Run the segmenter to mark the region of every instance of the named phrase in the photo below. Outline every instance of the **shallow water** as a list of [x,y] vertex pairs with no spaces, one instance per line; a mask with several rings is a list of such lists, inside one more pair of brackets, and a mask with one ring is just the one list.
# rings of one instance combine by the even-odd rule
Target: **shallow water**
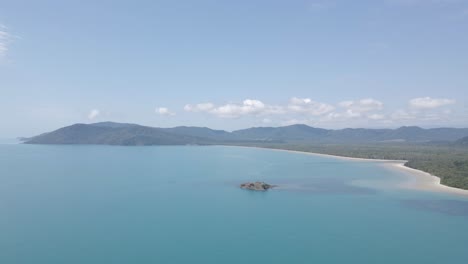
[[[371,162],[356,162],[323,157],[267,150],[229,147],[141,147],[0,145],[0,263],[241,263],[468,263],[468,198],[453,195],[401,189],[397,188],[408,176]],[[252,192],[238,188],[239,183],[258,180],[281,185],[278,189],[265,192]]]

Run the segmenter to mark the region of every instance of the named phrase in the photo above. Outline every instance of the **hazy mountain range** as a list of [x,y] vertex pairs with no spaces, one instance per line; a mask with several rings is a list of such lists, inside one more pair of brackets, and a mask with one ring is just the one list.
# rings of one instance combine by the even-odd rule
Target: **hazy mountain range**
[[202,145],[256,142],[297,143],[367,143],[390,142],[410,142],[414,143],[431,142],[452,142],[453,144],[468,145],[468,128],[439,128],[425,129],[418,127],[401,127],[397,129],[363,129],[365,128],[331,130],[311,127],[306,125],[295,125],[279,127],[256,127],[229,132],[222,130],[215,130],[204,127],[189,127],[183,126],[171,128],[158,128],[124,123],[103,122],[91,124],[76,124],[30,138],[23,138],[24,143],[31,144],[94,144],[117,145],[177,145],[198,144]]

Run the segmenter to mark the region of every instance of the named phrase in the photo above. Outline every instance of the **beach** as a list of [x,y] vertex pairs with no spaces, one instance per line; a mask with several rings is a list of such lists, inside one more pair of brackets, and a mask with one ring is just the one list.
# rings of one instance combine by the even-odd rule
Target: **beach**
[[256,147],[241,146],[247,148],[253,148],[266,149],[276,151],[282,151],[292,153],[302,154],[325,157],[350,161],[365,162],[373,162],[379,164],[387,169],[399,171],[408,176],[408,180],[402,183],[399,187],[407,189],[448,193],[465,196],[468,196],[468,190],[466,190],[448,186],[441,184],[441,178],[423,171],[405,166],[406,160],[394,160],[372,159],[359,158],[347,157],[327,154],[290,150],[279,149]]
[[441,179],[436,176],[423,171],[411,168],[404,165],[404,162],[392,162],[382,165],[388,168],[398,170],[410,176],[409,180],[401,185],[402,188],[422,190],[437,192],[442,192],[460,195],[468,196],[468,190],[465,190],[453,187],[448,186],[441,184]]

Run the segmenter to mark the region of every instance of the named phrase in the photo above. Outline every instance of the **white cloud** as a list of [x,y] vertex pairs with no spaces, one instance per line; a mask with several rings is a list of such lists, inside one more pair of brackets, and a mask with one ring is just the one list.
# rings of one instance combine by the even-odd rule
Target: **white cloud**
[[342,120],[349,120],[349,119],[362,117],[361,113],[353,111],[354,110],[348,109],[346,111],[342,112],[332,112],[320,119],[322,120],[320,121]]
[[5,56],[8,50],[8,46],[11,41],[11,36],[4,25],[0,24],[0,58],[4,56]]
[[91,120],[93,120],[99,116],[100,112],[98,109],[92,109],[88,115],[88,119]]
[[247,99],[241,104],[228,104],[215,108],[211,110],[212,113],[221,117],[233,118],[245,115],[258,115],[265,111],[266,111],[267,107],[264,103],[258,100]]
[[380,101],[370,98],[366,98],[356,101],[343,101],[338,104],[340,107],[345,108],[349,111],[350,111],[356,114],[356,115],[359,114],[372,111],[382,110],[384,104]]
[[385,119],[385,115],[378,113],[374,113],[377,111],[382,111],[384,104],[380,101],[370,98],[364,98],[366,99],[342,101],[343,102],[338,103],[338,107],[344,109],[332,112],[320,119],[323,122],[345,122],[351,119],[355,120],[368,121],[380,121]]
[[450,99],[435,99],[428,97],[415,98],[410,101],[411,107],[394,111],[385,109],[383,102],[372,98],[367,98],[355,100],[342,101],[334,106],[330,104],[315,101],[310,98],[291,97],[287,103],[279,105],[274,105],[265,103],[259,100],[251,99],[247,99],[239,103],[229,103],[221,105],[216,105],[212,103],[191,104],[185,105],[184,110],[190,112],[207,113],[222,118],[233,118],[248,117],[259,123],[270,124],[280,124],[285,125],[299,123],[317,126],[358,126],[377,125],[400,124],[414,125],[423,124],[430,121],[445,122],[454,116],[451,109],[445,108],[438,109],[438,107],[455,103],[455,101]]
[[338,102],[338,106],[342,107],[347,108],[353,105],[354,103],[354,101],[343,101],[339,103]]
[[185,105],[184,110],[190,112],[203,112],[208,113],[224,118],[235,118],[248,115],[258,116],[261,115],[275,114],[282,113],[283,111],[282,107],[277,106],[265,105],[262,101],[251,99],[247,99],[240,103],[230,103],[216,107],[213,103],[202,103],[193,105],[189,104]]
[[371,114],[367,116],[369,119],[374,120],[382,120],[386,117],[384,115],[380,114]]
[[210,103],[202,103],[193,105],[189,104],[185,105],[184,110],[190,112],[206,112],[210,111],[215,107],[214,104]]
[[319,116],[330,112],[334,110],[334,107],[331,105],[323,103],[313,101],[309,98],[302,98],[292,97],[289,102],[288,109],[293,112],[299,113],[303,113],[308,114],[314,116]]
[[415,98],[410,100],[409,103],[410,107],[414,108],[415,109],[432,109],[448,105],[455,104],[455,100],[442,98],[420,97],[422,98]]
[[168,108],[164,107],[160,107],[156,109],[155,108],[155,112],[159,114],[159,115],[166,116],[172,116],[176,115],[175,113],[170,111]]
[[273,115],[296,114],[302,114],[314,116],[322,115],[333,111],[334,107],[328,104],[316,102],[308,98],[301,98],[293,97],[286,106],[276,105],[268,105],[259,100],[251,99],[247,99],[240,103],[230,103],[216,107],[213,103],[189,104],[185,105],[184,110],[190,112],[203,112],[212,114],[224,118],[237,118],[243,116],[258,116]]

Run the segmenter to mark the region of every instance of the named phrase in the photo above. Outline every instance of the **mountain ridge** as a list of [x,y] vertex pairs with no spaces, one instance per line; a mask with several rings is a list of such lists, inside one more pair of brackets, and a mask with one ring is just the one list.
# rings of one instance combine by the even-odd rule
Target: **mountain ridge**
[[205,127],[185,126],[180,126],[169,128],[152,127],[135,124],[111,122],[100,122],[98,123],[86,124],[78,123],[32,137],[24,140],[25,144],[92,144],[115,145],[179,145],[196,144],[205,145],[238,142],[257,142],[312,143],[366,143],[389,142],[412,142],[416,143],[427,142],[454,142],[468,136],[468,128],[432,128],[428,129],[412,126],[402,127],[395,129],[369,129],[363,128],[327,129],[312,127],[303,124],[299,124],[279,127],[254,127],[230,132],[223,130],[216,130]]

